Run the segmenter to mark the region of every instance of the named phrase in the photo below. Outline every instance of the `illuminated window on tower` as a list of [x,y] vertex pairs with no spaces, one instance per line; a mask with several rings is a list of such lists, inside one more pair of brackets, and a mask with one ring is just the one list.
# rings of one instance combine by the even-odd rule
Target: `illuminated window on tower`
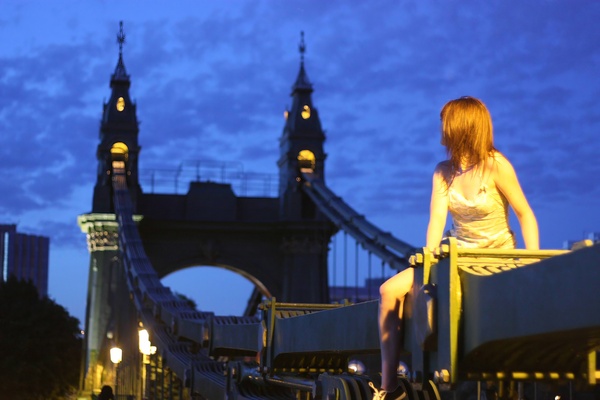
[[125,102],[123,97],[119,97],[116,104],[116,109],[120,112],[124,110],[125,108]]
[[303,119],[307,119],[310,118],[311,114],[311,110],[309,106],[308,105],[304,105],[303,109],[301,113],[301,115]]
[[126,161],[128,160],[128,148],[126,144],[121,142],[118,142],[114,143],[110,150],[112,157],[113,160]]
[[309,150],[303,150],[299,152],[297,159],[299,168],[303,172],[313,172],[315,167],[315,158],[314,154]]

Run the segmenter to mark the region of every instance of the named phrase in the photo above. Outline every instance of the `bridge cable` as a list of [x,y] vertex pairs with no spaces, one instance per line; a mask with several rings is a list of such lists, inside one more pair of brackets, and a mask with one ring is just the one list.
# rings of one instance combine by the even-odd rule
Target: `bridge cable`
[[359,246],[358,242],[355,241],[355,302],[358,302],[359,296],[359,259],[358,261],[359,255]]
[[367,250],[371,251],[387,262],[392,269],[399,270],[408,267],[408,255],[414,252],[414,247],[396,238],[388,232],[384,232],[368,221],[363,215],[359,214],[326,186],[322,179],[312,173],[302,172],[302,178],[303,184],[301,188],[315,204],[324,215],[340,229],[349,234]]
[[344,231],[344,260],[343,264],[344,268],[344,287],[343,292],[344,298],[347,298],[347,238],[348,234]]
[[368,296],[369,300],[372,299],[371,289],[372,275],[372,253],[370,252],[368,252],[368,284],[367,282]]
[[333,287],[335,288],[337,285],[337,235],[335,235],[334,238],[333,252],[332,256],[333,268]]

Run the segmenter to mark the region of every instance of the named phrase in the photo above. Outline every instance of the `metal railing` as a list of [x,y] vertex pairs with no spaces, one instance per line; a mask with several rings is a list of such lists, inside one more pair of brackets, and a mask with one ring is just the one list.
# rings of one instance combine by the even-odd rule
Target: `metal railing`
[[277,197],[278,191],[278,178],[276,174],[245,171],[242,162],[237,162],[202,160],[189,160],[181,162],[177,167],[169,168],[156,168],[140,169],[139,176],[140,185],[149,193],[172,194],[185,194],[191,182],[210,182],[230,184],[236,195],[247,197]]

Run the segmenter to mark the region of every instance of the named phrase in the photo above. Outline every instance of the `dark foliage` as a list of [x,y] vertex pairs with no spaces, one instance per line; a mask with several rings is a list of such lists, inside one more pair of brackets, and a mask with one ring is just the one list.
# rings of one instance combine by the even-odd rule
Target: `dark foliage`
[[29,282],[24,282],[11,277],[5,282],[0,281],[0,397],[13,400],[47,400],[60,399],[77,387],[80,368],[80,357],[82,345],[78,320],[68,314],[65,308],[48,298],[40,298],[34,285]]
[[197,305],[195,301],[189,297],[183,294],[179,293],[174,293],[174,295],[182,300],[187,302],[187,304],[195,310],[198,310]]

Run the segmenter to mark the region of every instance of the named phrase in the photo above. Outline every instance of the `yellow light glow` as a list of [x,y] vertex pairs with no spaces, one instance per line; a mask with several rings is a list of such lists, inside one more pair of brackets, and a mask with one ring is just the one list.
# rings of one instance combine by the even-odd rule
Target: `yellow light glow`
[[301,171],[306,172],[313,172],[315,167],[316,162],[314,153],[309,150],[301,150],[297,157],[299,167]]
[[117,364],[121,362],[122,360],[122,349],[121,349],[117,347],[114,347],[110,349],[110,358],[112,363]]
[[113,159],[117,159],[127,161],[128,159],[128,148],[126,144],[121,142],[118,142],[114,143],[110,150]]
[[151,352],[151,343],[149,339],[149,334],[147,330],[146,329],[142,329],[138,331],[139,337],[139,351],[143,354],[148,356]]
[[301,113],[301,115],[303,119],[307,119],[310,118],[311,114],[311,111],[309,106],[308,105],[304,105],[303,109]]
[[120,97],[117,99],[116,108],[119,112],[122,112],[125,108],[125,101],[123,97]]
[[284,118],[287,120],[289,116],[289,112],[290,111],[286,110],[284,112]]

